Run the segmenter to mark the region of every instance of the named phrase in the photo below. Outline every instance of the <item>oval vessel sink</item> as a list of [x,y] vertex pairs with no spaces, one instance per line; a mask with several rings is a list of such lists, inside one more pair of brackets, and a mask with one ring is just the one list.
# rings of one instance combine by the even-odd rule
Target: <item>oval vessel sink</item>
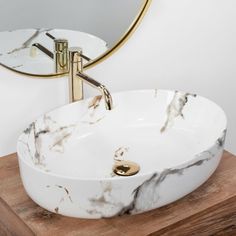
[[[114,110],[106,111],[103,99],[99,96],[64,106],[46,114],[40,117],[27,128],[19,138],[17,147],[21,177],[25,188],[28,194],[37,204],[50,211],[63,215],[84,218],[98,218],[120,216],[124,214],[136,214],[160,207],[176,200],[193,191],[207,180],[215,170],[221,159],[226,133],[226,115],[219,106],[207,99],[190,93],[162,90],[143,90],[122,92],[113,94]],[[140,168],[139,172],[131,176],[120,176],[113,173],[113,165],[123,161],[129,161],[137,163]]]

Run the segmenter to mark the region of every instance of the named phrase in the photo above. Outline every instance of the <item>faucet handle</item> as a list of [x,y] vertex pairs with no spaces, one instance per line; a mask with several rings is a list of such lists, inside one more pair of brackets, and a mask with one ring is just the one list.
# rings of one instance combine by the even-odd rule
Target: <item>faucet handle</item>
[[47,32],[44,34],[53,40],[57,39],[51,34]]

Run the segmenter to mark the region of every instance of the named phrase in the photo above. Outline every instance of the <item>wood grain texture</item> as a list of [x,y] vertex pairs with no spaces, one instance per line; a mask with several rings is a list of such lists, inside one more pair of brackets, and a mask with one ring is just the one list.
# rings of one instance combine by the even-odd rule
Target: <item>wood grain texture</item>
[[30,236],[34,235],[34,232],[22,221],[10,207],[1,197],[0,199],[0,215],[1,213],[0,222],[0,235],[19,235]]
[[201,212],[187,218],[167,227],[162,229],[157,232],[150,234],[150,236],[155,235],[168,236],[166,235],[185,236],[190,236],[188,235],[194,236],[203,235],[201,236],[215,235],[220,232],[226,234],[226,232],[231,233],[236,235],[236,196],[224,202],[220,203]]
[[[16,155],[11,155],[0,159],[0,196],[7,204],[12,213],[15,213],[19,221],[30,229],[37,235],[65,235],[74,236],[72,235],[85,236],[99,235],[108,236],[122,236],[126,235],[131,236],[160,235],[173,235],[177,236],[194,235],[200,236],[211,235],[236,235],[236,157],[226,151],[222,161],[214,175],[204,184],[198,189],[192,193],[178,201],[169,205],[143,214],[131,216],[124,216],[110,219],[92,220],[88,220],[65,217],[47,211],[38,206],[29,198],[25,192],[20,179]],[[15,232],[16,227],[13,223],[11,230],[10,226],[3,222],[10,222],[9,216],[2,213],[0,206],[0,218],[4,219],[0,224],[0,235],[9,235],[8,232]]]

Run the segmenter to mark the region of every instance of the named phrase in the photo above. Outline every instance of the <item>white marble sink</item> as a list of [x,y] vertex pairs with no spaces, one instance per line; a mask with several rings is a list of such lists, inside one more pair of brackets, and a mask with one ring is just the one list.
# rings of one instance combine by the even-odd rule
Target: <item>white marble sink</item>
[[[40,117],[27,128],[19,138],[17,147],[21,177],[25,188],[28,194],[36,203],[50,211],[69,216],[84,218],[98,218],[118,216],[125,214],[134,214],[144,212],[173,202],[191,192],[205,182],[215,170],[221,159],[225,139],[227,122],[225,114],[219,106],[205,98],[187,93],[163,90],[142,90],[122,92],[113,94],[114,107],[112,111],[105,110],[104,100],[99,96],[61,107]],[[136,175],[125,177],[114,175],[112,168],[116,159],[122,159],[139,163],[140,171]]]

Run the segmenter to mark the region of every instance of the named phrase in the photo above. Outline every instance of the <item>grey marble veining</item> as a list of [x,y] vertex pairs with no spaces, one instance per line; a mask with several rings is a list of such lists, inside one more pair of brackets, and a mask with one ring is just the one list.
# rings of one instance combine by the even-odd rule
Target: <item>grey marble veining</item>
[[[27,144],[27,148],[30,155],[35,165],[38,165],[42,167],[46,167],[46,165],[44,161],[45,159],[42,153],[42,140],[44,137],[44,135],[49,135],[52,140],[52,144],[50,145],[49,150],[62,153],[64,152],[64,146],[65,142],[69,139],[73,132],[76,126],[76,125],[61,126],[49,116],[44,115],[43,119],[43,123],[42,127],[38,128],[37,129],[37,124],[38,123],[34,122],[24,131],[24,134],[28,136],[28,140],[32,139],[34,144],[34,148],[30,147],[28,143]],[[26,142],[20,141],[23,142],[26,146]],[[34,153],[32,155],[32,153],[34,149]]]
[[[147,180],[137,188],[133,191],[133,201],[127,206],[122,209],[121,210],[117,215],[130,214],[135,214],[146,209],[151,208],[156,204],[159,199],[158,190],[158,188],[164,180],[168,177],[172,175],[182,175],[184,171],[192,167],[196,167],[201,165],[205,162],[210,160],[213,157],[210,153],[208,158],[201,160],[197,161],[194,163],[182,168],[178,169],[167,169],[161,172],[160,174],[156,173],[153,174],[150,179]],[[151,205],[147,204],[151,203]]]
[[100,209],[105,206],[111,208],[117,209],[116,213],[112,215],[112,217],[116,216],[120,216],[126,214],[136,214],[153,208],[158,202],[160,198],[159,194],[159,190],[160,186],[168,177],[172,176],[176,176],[176,178],[183,175],[185,171],[194,167],[198,167],[202,166],[206,162],[211,160],[215,157],[217,149],[222,148],[224,143],[225,137],[226,132],[224,131],[221,137],[215,141],[215,145],[210,149],[212,150],[205,151],[197,155],[196,158],[197,160],[190,164],[181,168],[171,169],[166,169],[159,173],[154,173],[151,177],[146,180],[132,192],[133,200],[126,206],[120,202],[113,201],[111,194],[112,188],[109,184],[109,187],[104,189],[104,191],[101,196],[95,199],[90,199],[90,202],[94,209],[90,211],[86,211],[90,214],[97,214],[101,216],[101,218],[111,217],[110,215],[106,215]]
[[54,213],[59,213],[61,204],[62,204],[66,201],[69,201],[72,205],[73,203],[73,201],[70,195],[70,192],[69,191],[66,187],[59,185],[52,186],[48,185],[45,187],[49,189],[55,188],[62,191],[61,193],[62,195],[54,210],[56,212]]
[[17,65],[12,67],[12,69],[16,69],[24,66],[23,65],[22,63],[21,65]]
[[186,93],[175,91],[174,97],[173,98],[170,104],[168,105],[166,113],[167,113],[167,118],[165,123],[161,130],[162,133],[165,132],[168,127],[173,124],[175,118],[179,116],[182,116],[180,117],[184,118],[183,110],[188,101],[188,97],[190,96],[194,97],[198,96],[196,94]]
[[[100,218],[104,218],[116,216],[112,213],[116,208],[119,212],[119,209],[121,209],[124,207],[123,203],[119,202],[116,201],[112,196],[112,191],[113,189],[112,184],[111,182],[107,182],[105,183],[101,183],[103,190],[102,194],[98,197],[89,199],[90,205],[91,205],[91,209],[87,210],[87,213],[92,215],[95,214],[100,215]],[[102,210],[104,207],[110,209],[111,211],[111,213],[109,214],[105,214],[103,210]]]
[[[206,162],[210,161],[211,159],[215,157],[216,153],[216,149],[222,149],[224,145],[226,134],[226,130],[224,130],[220,138],[216,140],[215,145],[209,150],[203,152],[197,155],[196,158],[200,159],[182,168],[176,169],[166,169],[164,170],[160,173],[155,173],[148,179],[142,184],[133,191],[133,201],[127,206],[122,209],[121,210],[117,215],[130,214],[134,214],[139,212],[145,210],[143,207],[143,201],[147,204],[150,202],[152,205],[156,203],[159,199],[158,192],[158,188],[163,181],[168,177],[172,175],[183,175],[184,171],[193,167],[197,167],[202,165]],[[152,208],[152,206],[145,205],[145,208]]]
[[222,134],[220,138],[219,136],[219,139],[217,139],[216,143],[219,149],[223,147],[225,143],[226,136],[227,132],[227,130],[225,129]]
[[24,41],[20,47],[13,49],[6,54],[12,54],[17,52],[21,50],[23,50],[30,47],[31,46],[33,41],[42,33],[51,31],[53,29],[36,29],[36,30],[25,42]]

